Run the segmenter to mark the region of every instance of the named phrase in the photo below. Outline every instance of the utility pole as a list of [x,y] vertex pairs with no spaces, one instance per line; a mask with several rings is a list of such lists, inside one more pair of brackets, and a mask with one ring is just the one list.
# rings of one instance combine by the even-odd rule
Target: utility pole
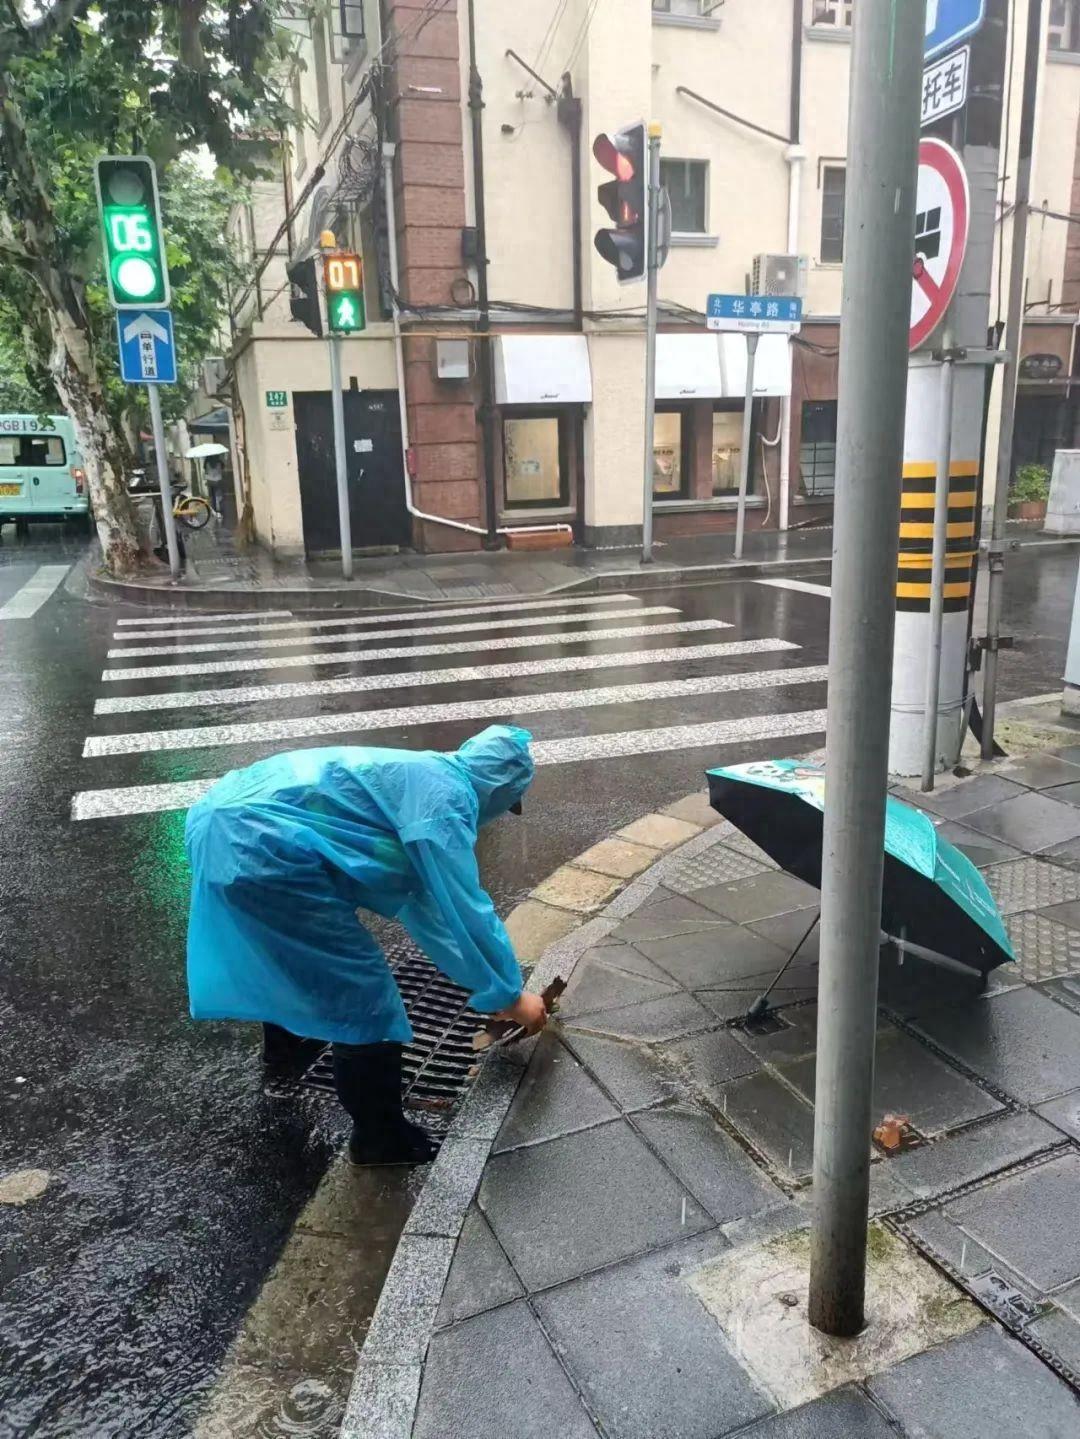
[[847,216],[843,282],[827,732],[827,794],[824,823],[814,1162],[814,1198],[809,1303],[809,1322],[826,1333],[851,1337],[863,1326],[872,1096],[899,501],[909,336],[916,172],[925,15],[924,0],[883,1],[855,6],[847,154]]
[[162,524],[165,537],[171,577],[176,582],[181,576],[181,565],[173,506],[171,478],[168,466],[163,418],[157,384],[150,384],[146,386],[148,398],[162,511]]
[[739,483],[734,550],[734,559],[741,559],[743,553],[745,522],[745,511],[751,462],[752,420],[756,357],[759,335],[749,332],[746,336],[746,368]]
[[647,290],[645,386],[642,564],[652,563],[653,523],[653,451],[655,412],[655,362],[658,300],[658,238],[660,205],[659,160],[662,126],[656,121],[648,124],[648,157],[646,181],[648,190],[646,237],[646,268]]
[[993,758],[999,642],[1004,593],[1004,544],[1014,431],[1017,377],[1021,339],[1034,127],[1042,34],[1042,0],[1029,0],[1019,135],[1019,147],[1014,205],[1008,303],[1004,344],[1006,348],[991,534],[988,550],[988,600],[984,666],[981,755],[984,760]]
[[[341,355],[341,339],[331,322],[327,333],[334,446],[336,488],[338,507],[342,575],[345,580],[353,579],[353,564],[351,524],[348,484]],[[332,231],[324,230],[320,237],[320,247],[325,257],[336,250],[336,239]]]

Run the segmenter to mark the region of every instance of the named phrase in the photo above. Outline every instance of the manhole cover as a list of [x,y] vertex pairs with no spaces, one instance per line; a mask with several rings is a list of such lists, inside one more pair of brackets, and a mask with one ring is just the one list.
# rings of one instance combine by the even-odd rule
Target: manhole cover
[[1004,1322],[1013,1328],[1021,1328],[1042,1314],[1046,1307],[1026,1298],[1018,1288],[993,1270],[968,1280],[968,1286],[975,1297]]

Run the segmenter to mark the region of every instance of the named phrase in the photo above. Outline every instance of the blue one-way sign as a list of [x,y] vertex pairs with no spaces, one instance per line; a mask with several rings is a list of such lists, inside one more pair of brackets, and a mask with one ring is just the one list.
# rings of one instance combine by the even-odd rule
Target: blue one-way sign
[[150,309],[142,312],[121,311],[117,316],[121,378],[125,383],[146,384],[176,384],[177,369],[172,316],[167,309]]
[[925,28],[924,56],[929,59],[951,48],[980,28],[985,18],[985,0],[927,0]]

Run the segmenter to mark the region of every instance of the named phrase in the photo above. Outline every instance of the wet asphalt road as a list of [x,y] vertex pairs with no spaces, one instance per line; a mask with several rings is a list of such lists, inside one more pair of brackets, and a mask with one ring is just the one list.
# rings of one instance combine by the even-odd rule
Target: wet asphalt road
[[[491,719],[460,711],[436,720],[399,715],[386,728],[289,740],[228,731],[210,748],[179,735],[143,752],[82,756],[86,739],[291,719],[301,726],[327,715],[435,704],[473,706],[505,696],[502,718],[519,718],[542,742],[568,741],[538,773],[523,821],[503,820],[481,838],[481,867],[498,906],[505,912],[551,870],[615,828],[696,788],[706,764],[817,747],[819,731],[762,739],[761,729],[825,706],[821,679],[743,691],[611,693],[606,701],[524,713],[535,695],[577,695],[596,690],[820,666],[826,659],[828,600],[742,581],[528,612],[544,622],[517,632],[499,615],[413,619],[415,628],[446,628],[456,654],[317,664],[346,649],[369,650],[384,640],[345,641],[351,630],[399,628],[391,622],[187,636],[126,637],[118,620],[137,619],[139,632],[156,627],[146,611],[89,602],[61,586],[31,618],[0,621],[0,1090],[0,1175],[33,1167],[49,1172],[49,1189],[23,1207],[0,1205],[0,1435],[170,1436],[188,1433],[241,1320],[345,1130],[333,1107],[315,1098],[282,1104],[259,1093],[256,1036],[249,1025],[193,1025],[187,1017],[182,963],[187,894],[181,808],[72,820],[72,797],[117,792],[104,804],[123,810],[141,788],[208,779],[279,749],[304,744],[359,742],[450,748]],[[1012,563],[1007,618],[1020,648],[1004,660],[1004,698],[1047,691],[1059,684],[1077,562],[1074,555],[1024,555]],[[198,690],[330,681],[420,671],[415,685],[234,699],[94,715],[98,698],[170,697]],[[85,542],[43,526],[21,544],[6,530],[0,546],[0,607],[43,566],[75,562]],[[130,665],[252,665],[249,669],[103,682],[110,648],[168,647],[174,654],[133,658]],[[743,720],[729,740],[641,754],[640,730]],[[647,651],[746,641],[799,646],[738,655],[720,650],[654,664]],[[690,624],[710,619],[731,626],[582,641],[582,630]],[[431,670],[506,663],[514,673],[437,684]],[[428,647],[439,635],[386,639],[386,646]],[[557,666],[583,653],[594,657],[588,669]],[[551,661],[542,673],[521,673],[524,661]],[[515,648],[480,648],[516,635]]]

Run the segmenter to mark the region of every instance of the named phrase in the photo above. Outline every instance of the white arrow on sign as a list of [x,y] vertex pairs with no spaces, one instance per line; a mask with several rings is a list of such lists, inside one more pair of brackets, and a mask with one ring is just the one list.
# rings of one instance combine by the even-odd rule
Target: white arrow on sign
[[125,344],[137,336],[150,335],[163,344],[168,342],[169,335],[167,329],[147,313],[143,313],[124,328],[123,337]]

